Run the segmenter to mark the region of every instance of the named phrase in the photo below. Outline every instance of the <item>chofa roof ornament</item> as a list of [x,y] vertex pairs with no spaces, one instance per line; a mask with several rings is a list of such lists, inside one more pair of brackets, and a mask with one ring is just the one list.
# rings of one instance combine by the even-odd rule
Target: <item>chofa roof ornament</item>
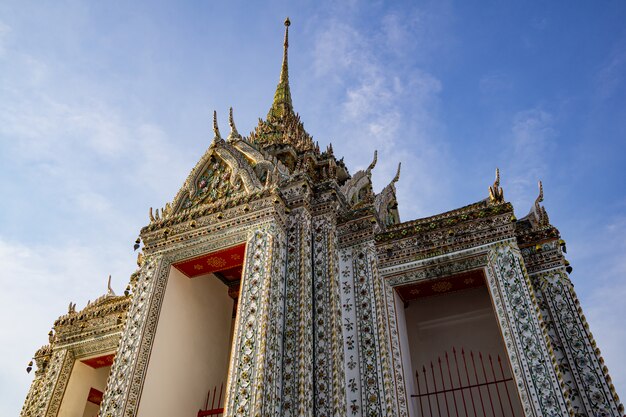
[[213,125],[214,137],[214,141],[221,139],[221,135],[219,129],[217,121],[217,113],[214,109],[213,116]]
[[494,204],[504,203],[504,197],[503,190],[500,186],[500,175],[499,168],[496,168],[495,180],[492,186],[489,187],[489,201]]
[[374,151],[374,156],[372,161],[366,170],[366,174],[370,175],[372,170],[373,170],[377,163],[377,150]]
[[233,114],[233,109],[234,108],[230,107],[229,112],[229,120],[230,132],[227,138],[227,140],[232,141],[232,140],[241,138],[241,136],[237,130],[235,124]]

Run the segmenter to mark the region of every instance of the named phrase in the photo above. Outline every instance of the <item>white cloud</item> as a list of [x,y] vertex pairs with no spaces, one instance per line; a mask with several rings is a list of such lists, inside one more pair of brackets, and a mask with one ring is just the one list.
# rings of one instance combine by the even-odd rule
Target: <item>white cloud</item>
[[332,20],[318,31],[315,43],[314,54],[314,62],[315,74],[319,77],[330,75],[337,75],[338,70],[345,69],[363,61],[363,56],[359,56],[365,51],[361,35],[352,27],[345,23],[338,22],[337,20]]
[[510,77],[510,76],[502,72],[494,71],[483,76],[479,82],[479,88],[483,96],[487,98],[510,92],[513,87],[513,82]]
[[6,47],[5,44],[9,35],[11,31],[11,27],[9,26],[5,23],[1,21],[0,22],[0,58],[4,55]]
[[600,348],[617,391],[621,396],[622,401],[626,401],[626,358],[623,353],[626,342],[626,333],[623,322],[626,315],[626,262],[626,217],[621,217],[612,220],[605,228],[588,236],[589,242],[585,252],[577,264],[603,266],[600,270],[593,269],[584,271],[591,282],[585,283],[585,292],[577,294],[582,299],[581,303],[593,334]]
[[[7,70],[0,81],[0,168],[11,174],[0,177],[0,188],[14,190],[4,213],[10,222],[24,225],[24,230],[34,230],[35,237],[26,233],[0,234],[0,283],[1,329],[0,415],[17,415],[33,375],[25,372],[26,365],[37,348],[48,341],[46,336],[55,318],[64,313],[70,300],[76,302],[80,308],[106,291],[106,277],[112,273],[115,290],[122,292],[135,265],[131,244],[143,218],[147,223],[148,194],[159,207],[172,198],[195,161],[186,154],[186,148],[174,143],[163,128],[129,106],[112,105],[99,80],[88,80],[55,62],[6,47],[0,57],[0,62]],[[143,216],[128,207],[146,207]],[[72,88],[58,87],[71,78]],[[31,216],[19,211],[21,207],[27,210]]]
[[114,246],[93,244],[87,247],[70,243],[59,245],[26,245],[7,240],[0,236],[0,283],[2,287],[0,302],[4,312],[0,316],[0,356],[2,360],[2,371],[0,378],[0,415],[15,415],[25,397],[33,374],[26,374],[25,367],[37,348],[47,342],[47,334],[56,318],[65,313],[69,302],[75,301],[80,309],[84,307],[89,299],[94,299],[106,292],[106,277],[112,273],[114,288],[121,294],[132,268],[132,255],[130,251],[110,250]]
[[[335,103],[340,102],[342,111],[331,135],[342,139],[335,146],[336,152],[347,156],[349,165],[353,171],[368,165],[374,148],[379,150],[379,162],[374,173],[375,186],[379,189],[386,185],[393,176],[400,160],[406,165],[399,187],[401,203],[408,217],[431,214],[434,209],[430,205],[435,201],[441,205],[445,205],[444,171],[449,163],[446,159],[446,144],[441,139],[438,111],[439,95],[442,89],[442,81],[425,69],[415,67],[409,71],[396,68],[393,59],[388,56],[388,51],[402,48],[413,34],[411,24],[421,24],[421,20],[405,25],[399,25],[398,15],[391,13],[381,17],[383,35],[361,31],[348,24],[346,20],[331,19],[320,25],[316,38],[314,53],[314,66],[317,77],[332,82],[334,91],[343,91],[342,95],[333,98]],[[438,199],[430,198],[432,193],[437,195]]]
[[623,87],[625,78],[624,75],[626,72],[626,48],[623,46],[626,45],[626,40],[622,40],[613,50],[607,61],[599,71],[596,77],[596,82],[599,98],[605,100],[610,98]]
[[[554,117],[550,113],[538,107],[518,112],[513,117],[510,134],[508,140],[509,144],[505,150],[507,156],[502,159],[507,162],[503,169],[503,183],[508,195],[508,199],[513,202],[515,207],[523,211],[530,207],[538,194],[537,181],[542,179],[548,172],[548,164],[547,155],[552,149],[557,133],[554,123]],[[524,212],[518,212],[517,215],[524,215]]]

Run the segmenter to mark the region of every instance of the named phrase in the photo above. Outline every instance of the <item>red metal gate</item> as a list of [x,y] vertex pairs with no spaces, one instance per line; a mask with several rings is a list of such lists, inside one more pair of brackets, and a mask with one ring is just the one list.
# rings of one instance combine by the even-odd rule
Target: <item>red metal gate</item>
[[430,365],[423,365],[421,371],[416,371],[417,394],[411,396],[419,402],[419,417],[514,417],[522,414],[517,400],[515,388],[512,378],[505,374],[505,369],[498,354],[496,367],[491,355],[487,355],[488,367],[485,366],[485,359],[480,351],[476,356],[471,350],[468,356],[462,348],[460,362],[457,353],[453,347],[452,359],[446,350],[445,355],[438,357],[434,364],[431,360]]
[[[204,410],[199,410],[197,417],[216,416],[223,416],[224,410],[221,406],[223,387],[223,383],[220,387],[219,395],[217,395],[216,387],[214,387],[211,403],[211,408],[209,408],[209,402],[211,398],[211,390],[208,392]],[[217,407],[215,403],[217,397]]]

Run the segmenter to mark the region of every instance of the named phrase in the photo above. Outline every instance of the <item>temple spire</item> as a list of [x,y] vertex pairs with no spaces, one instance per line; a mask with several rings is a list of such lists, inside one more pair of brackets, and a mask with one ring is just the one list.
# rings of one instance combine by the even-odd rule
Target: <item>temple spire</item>
[[288,30],[291,23],[288,17],[284,20],[285,30],[283,58],[279,81],[274,97],[273,103],[268,114],[268,119],[272,116],[277,117],[282,117],[288,113],[293,113],[292,103],[289,84],[288,65]]

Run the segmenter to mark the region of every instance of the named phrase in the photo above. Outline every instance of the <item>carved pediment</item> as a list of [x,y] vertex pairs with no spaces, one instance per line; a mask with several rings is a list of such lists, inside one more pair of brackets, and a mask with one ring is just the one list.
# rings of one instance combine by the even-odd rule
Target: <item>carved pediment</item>
[[225,201],[239,196],[251,194],[261,190],[263,186],[249,160],[232,145],[217,137],[192,171],[171,205],[166,205],[160,216],[158,210],[155,218],[151,217],[151,221],[164,219],[181,212],[193,209],[202,205],[209,205],[221,201]]
[[234,176],[232,171],[228,165],[220,158],[212,155],[203,169],[188,188],[189,192],[183,198],[179,206],[181,210],[190,209],[204,203],[211,203],[216,201],[234,196],[243,192],[244,188],[241,179]]

